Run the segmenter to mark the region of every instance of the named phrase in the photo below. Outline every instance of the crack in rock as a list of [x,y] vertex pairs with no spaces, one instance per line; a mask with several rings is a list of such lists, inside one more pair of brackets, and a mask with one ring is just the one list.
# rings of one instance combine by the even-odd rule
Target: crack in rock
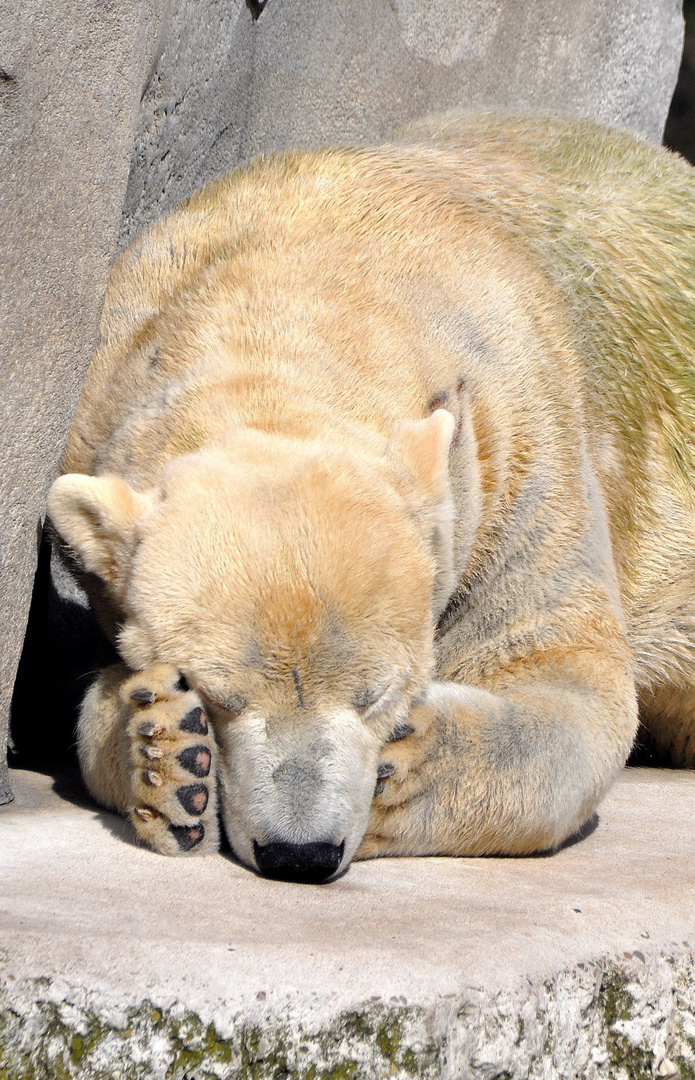
[[247,7],[251,13],[253,20],[257,21],[267,5],[268,0],[246,0]]

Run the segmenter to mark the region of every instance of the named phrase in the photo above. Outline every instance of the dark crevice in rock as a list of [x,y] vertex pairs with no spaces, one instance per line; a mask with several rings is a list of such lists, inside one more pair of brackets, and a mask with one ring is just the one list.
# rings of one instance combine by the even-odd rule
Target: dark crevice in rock
[[681,64],[677,83],[666,122],[663,141],[665,146],[679,153],[695,165],[695,0],[685,0],[684,6],[685,32]]
[[252,17],[254,21],[258,20],[260,16],[263,12],[267,4],[268,0],[246,0],[247,7],[251,13]]

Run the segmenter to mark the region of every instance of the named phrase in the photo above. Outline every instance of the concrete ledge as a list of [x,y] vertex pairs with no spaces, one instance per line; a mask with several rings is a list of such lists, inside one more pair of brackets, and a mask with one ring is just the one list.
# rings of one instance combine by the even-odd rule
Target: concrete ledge
[[695,773],[627,769],[602,809],[598,826],[589,837],[547,859],[389,860],[357,864],[332,885],[314,887],[261,880],[225,856],[171,860],[131,845],[125,823],[80,801],[78,792],[38,774],[13,773],[16,802],[0,811],[0,1078],[150,1078],[200,1080],[274,1077],[304,1080],[423,1076],[466,1079],[695,1077]]

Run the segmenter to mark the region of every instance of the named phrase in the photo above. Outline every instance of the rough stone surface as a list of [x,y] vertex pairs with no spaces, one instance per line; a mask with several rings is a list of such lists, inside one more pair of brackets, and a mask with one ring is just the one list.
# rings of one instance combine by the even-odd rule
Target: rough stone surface
[[23,640],[37,554],[37,529],[44,513],[45,493],[56,472],[87,362],[94,347],[101,303],[118,233],[131,156],[134,122],[157,20],[150,1],[54,0],[49,4],[33,0],[20,4],[0,0],[0,281],[3,295],[0,316],[0,367],[3,375],[0,407],[0,594],[4,603],[0,627],[0,803],[10,796],[4,764],[6,722],[15,672]]
[[436,1078],[630,1080],[695,1074],[695,911],[692,866],[695,829],[695,773],[633,769],[626,771],[602,807],[599,824],[587,838],[546,859],[390,859],[353,865],[343,879],[323,887],[261,880],[225,856],[171,860],[130,844],[126,823],[81,801],[79,789],[34,773],[15,773],[16,802],[0,811],[0,1077],[200,1078],[370,1078],[419,1076]]
[[[0,627],[0,801],[8,796],[2,749],[11,687],[23,635],[36,553],[34,537],[93,342],[109,264],[116,249],[125,191],[119,244],[210,178],[258,153],[325,142],[373,140],[416,116],[457,105],[493,104],[568,111],[626,124],[659,139],[677,75],[682,35],[680,0],[642,0],[634,4],[587,0],[572,5],[561,0],[291,0],[122,0],[15,4],[0,0],[0,119],[3,287],[3,404],[0,419],[0,495],[3,507],[0,577],[5,616]],[[38,655],[31,677],[41,681],[47,662]]]
[[363,143],[380,138],[414,118],[453,107],[491,105],[567,112],[629,126],[660,141],[677,76],[683,41],[681,0],[642,0],[634,4],[587,0],[572,5],[562,0],[355,0],[341,3],[322,0],[268,0],[255,21],[245,1],[194,3],[172,0],[171,15],[141,108],[121,241],[190,194],[199,184],[260,153],[340,141]]

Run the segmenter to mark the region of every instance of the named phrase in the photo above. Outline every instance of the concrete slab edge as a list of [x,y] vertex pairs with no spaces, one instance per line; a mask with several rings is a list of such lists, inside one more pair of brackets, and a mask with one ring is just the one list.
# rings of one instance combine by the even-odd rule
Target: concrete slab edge
[[313,1023],[305,1008],[289,1005],[284,1013],[265,1011],[261,1002],[255,1016],[225,1015],[223,1004],[203,1017],[180,1002],[106,1000],[88,989],[49,978],[0,981],[0,1080],[279,1080],[366,1080],[426,1078],[441,1080],[549,1080],[570,1076],[599,1080],[669,1077],[695,1080],[695,956],[687,942],[665,953],[642,951],[582,963],[538,984],[529,980],[514,989],[495,993],[475,988],[422,1005],[372,999],[328,1021]]

